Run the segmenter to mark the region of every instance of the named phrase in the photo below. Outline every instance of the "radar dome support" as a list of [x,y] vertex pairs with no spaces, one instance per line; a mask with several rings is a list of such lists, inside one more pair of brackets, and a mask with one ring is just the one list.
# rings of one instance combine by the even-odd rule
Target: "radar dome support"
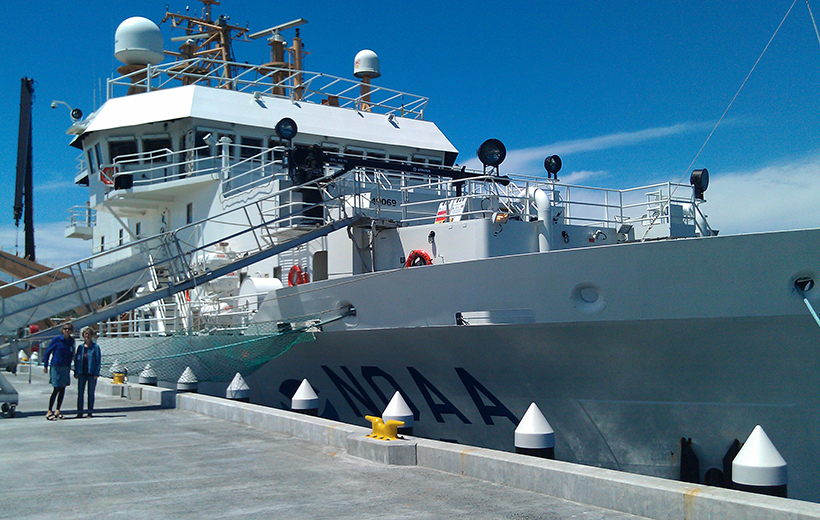
[[360,96],[359,107],[361,111],[369,112],[371,109],[370,85],[372,79],[380,77],[380,65],[378,56],[373,50],[365,49],[357,53],[354,60],[354,76],[362,80],[360,92]]
[[129,76],[132,84],[128,91],[128,95],[145,91],[146,87],[138,85],[146,79],[148,66],[160,64],[164,59],[163,39],[159,28],[154,22],[142,17],[131,17],[122,22],[118,27],[115,33],[114,52],[115,58],[125,64],[117,69],[118,73]]

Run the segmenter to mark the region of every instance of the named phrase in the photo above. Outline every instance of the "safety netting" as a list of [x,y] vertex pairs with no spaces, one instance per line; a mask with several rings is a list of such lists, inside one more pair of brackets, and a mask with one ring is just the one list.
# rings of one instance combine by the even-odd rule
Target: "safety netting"
[[150,365],[150,369],[159,381],[177,382],[185,369],[190,368],[199,382],[230,382],[237,372],[244,376],[253,372],[271,360],[285,353],[296,344],[314,340],[318,327],[316,320],[308,320],[297,323],[254,323],[246,327],[234,327],[209,330],[180,330],[169,336],[141,336],[102,338],[98,340],[102,353],[102,376],[112,376],[112,367],[120,371],[124,368],[129,378],[133,381]]

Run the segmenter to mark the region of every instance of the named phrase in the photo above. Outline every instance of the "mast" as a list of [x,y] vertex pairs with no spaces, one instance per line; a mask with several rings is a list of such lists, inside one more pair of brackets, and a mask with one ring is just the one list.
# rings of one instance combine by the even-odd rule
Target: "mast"
[[[233,63],[232,43],[235,39],[246,35],[249,29],[228,24],[229,17],[221,15],[215,22],[212,18],[212,5],[220,5],[219,0],[200,0],[203,4],[203,14],[201,18],[194,16],[180,14],[167,11],[162,23],[170,20],[172,27],[185,29],[185,35],[171,38],[173,42],[183,42],[179,52],[165,51],[168,55],[174,56],[179,60],[184,60],[196,57],[205,57],[222,63],[220,86],[231,88],[231,80],[234,76],[233,66],[229,64]],[[200,74],[206,74],[217,67],[213,62],[204,62],[202,70],[183,66],[183,70]]]
[[19,227],[19,222],[22,215],[24,220],[25,242],[25,250],[24,257],[32,261],[36,261],[35,254],[33,219],[32,142],[32,108],[34,96],[34,80],[24,77],[21,81],[21,90],[16,177],[14,212],[15,225]]

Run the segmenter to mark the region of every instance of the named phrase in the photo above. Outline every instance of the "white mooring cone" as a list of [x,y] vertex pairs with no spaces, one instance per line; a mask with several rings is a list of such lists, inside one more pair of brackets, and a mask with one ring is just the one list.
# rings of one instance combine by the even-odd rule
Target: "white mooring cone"
[[198,390],[198,380],[194,373],[190,367],[186,367],[182,374],[178,380],[177,385],[177,392],[189,392],[196,393]]
[[404,421],[404,426],[397,429],[399,434],[413,435],[414,416],[412,411],[404,399],[399,391],[396,391],[382,414],[382,419],[385,423],[389,420]]
[[228,386],[226,390],[226,398],[232,400],[244,402],[249,402],[250,389],[244,379],[238,371],[232,381]]
[[786,462],[775,447],[760,425],[757,425],[752,432],[732,462],[732,479],[735,489],[782,497],[787,497],[787,486],[788,478]]
[[515,449],[516,453],[526,454],[542,458],[554,459],[555,436],[554,431],[536,404],[533,402],[524,415],[515,431]]
[[152,386],[156,386],[158,378],[156,373],[150,363],[148,362],[140,374],[139,373],[138,380],[139,384]]
[[319,399],[317,394],[309,383],[307,379],[304,379],[292,397],[291,410],[297,412],[314,416],[318,416]]

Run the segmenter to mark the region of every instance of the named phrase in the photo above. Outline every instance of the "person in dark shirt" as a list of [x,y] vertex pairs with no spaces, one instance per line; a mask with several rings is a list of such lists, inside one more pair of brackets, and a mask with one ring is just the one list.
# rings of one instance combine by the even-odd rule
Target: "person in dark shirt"
[[96,331],[90,327],[85,327],[82,331],[83,344],[77,348],[74,358],[74,375],[78,382],[77,418],[83,418],[84,407],[83,406],[83,397],[87,385],[88,393],[87,401],[88,405],[87,412],[87,417],[92,419],[94,408],[96,383],[100,374],[101,362],[101,351],[94,339],[96,335]]
[[[50,382],[53,388],[46,417],[49,420],[65,419],[60,411],[66,388],[70,383],[70,370],[72,359],[74,355],[74,340],[72,336],[74,329],[73,324],[66,322],[61,326],[61,335],[53,338],[45,351],[43,361],[45,374],[49,374],[49,361],[51,366]],[[56,400],[56,410],[53,408]]]

